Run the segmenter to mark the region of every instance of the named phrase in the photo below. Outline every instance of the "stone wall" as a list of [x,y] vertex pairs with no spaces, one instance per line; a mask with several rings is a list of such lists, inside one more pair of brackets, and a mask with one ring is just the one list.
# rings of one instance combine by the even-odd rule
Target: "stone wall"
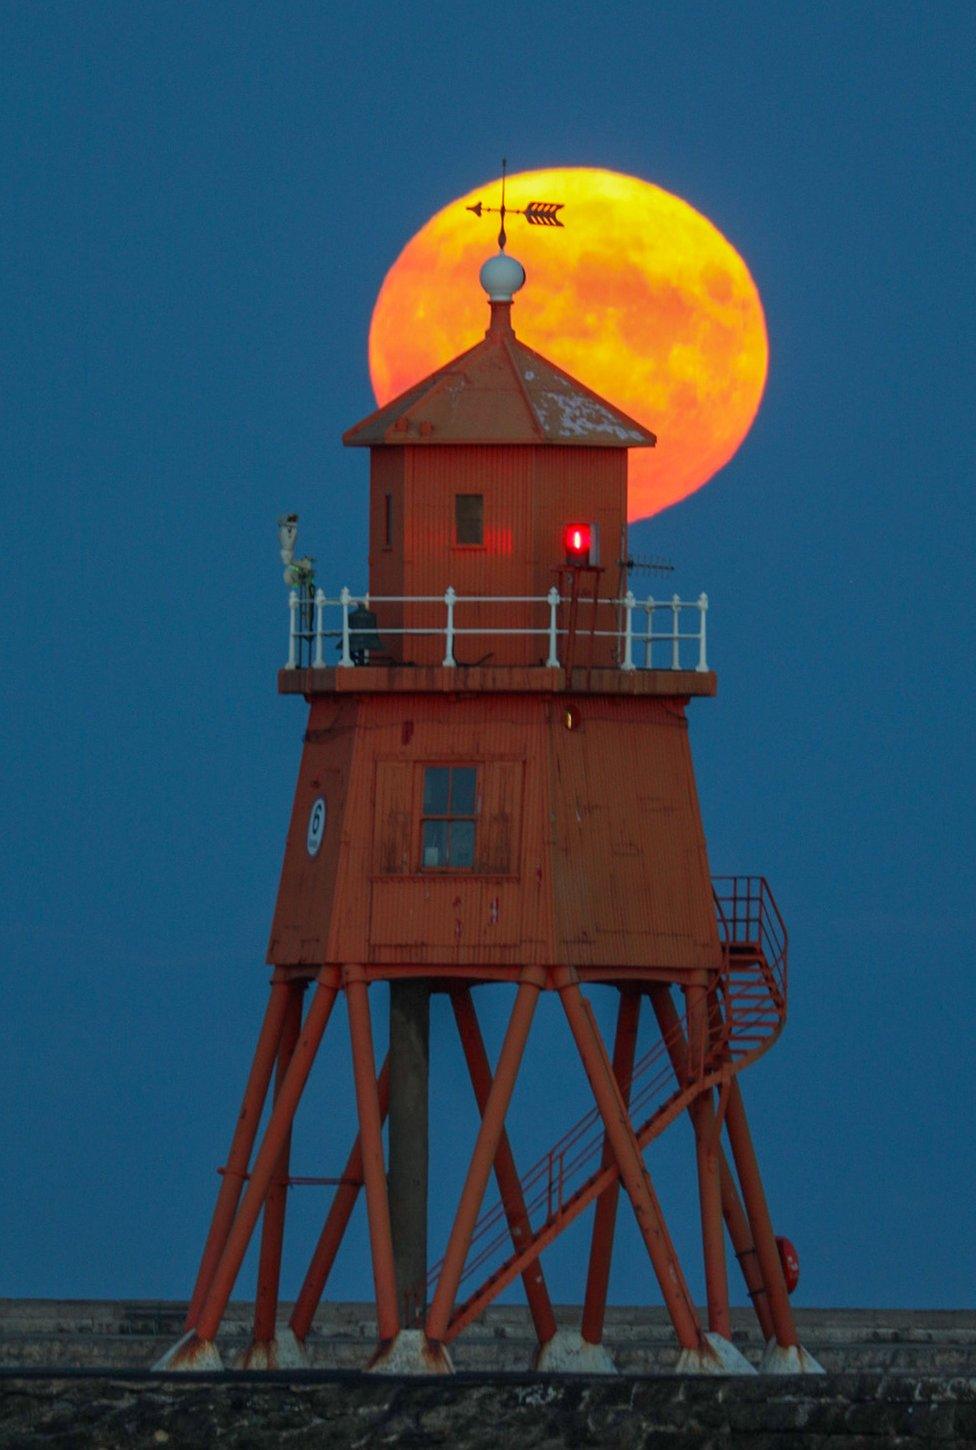
[[[185,1304],[163,1301],[98,1301],[0,1300],[0,1367],[146,1368],[181,1335]],[[800,1340],[828,1370],[849,1373],[976,1376],[976,1313],[969,1311],[851,1309],[847,1310],[796,1310]],[[536,1343],[524,1306],[494,1305],[450,1347],[457,1369],[476,1371],[524,1371],[531,1366]],[[674,1335],[663,1308],[615,1306],[607,1311],[606,1342],[620,1371],[634,1373],[660,1373],[672,1370],[677,1352]],[[375,1319],[370,1305],[359,1303],[325,1303],[317,1314],[308,1346],[314,1368],[355,1370],[366,1363],[375,1345]],[[230,1304],[219,1339],[225,1365],[231,1367],[247,1343],[252,1307],[244,1302]],[[733,1338],[738,1348],[756,1364],[764,1348],[751,1309],[733,1310]],[[560,1325],[579,1325],[579,1307],[561,1306],[556,1309]]]
[[0,1376],[0,1448],[48,1447],[52,1450],[144,1450],[199,1450],[218,1445],[229,1450],[277,1450],[281,1446],[360,1450],[366,1447],[449,1447],[453,1450],[557,1450],[561,1447],[691,1450],[788,1450],[792,1446],[849,1450],[862,1447],[976,1447],[976,1379],[919,1379],[907,1376],[837,1375],[802,1379],[631,1377],[546,1379],[523,1375],[465,1375],[439,1380],[394,1380],[362,1375],[177,1377],[12,1375]]
[[[663,1309],[615,1307],[607,1311],[606,1340],[620,1372],[617,1377],[547,1377],[525,1373],[535,1347],[529,1319],[523,1307],[495,1305],[451,1347],[458,1375],[440,1380],[386,1379],[358,1374],[375,1344],[375,1322],[366,1304],[323,1304],[309,1340],[313,1370],[296,1375],[152,1376],[145,1369],[179,1336],[185,1305],[169,1302],[0,1300],[0,1405],[0,1447],[48,1447],[53,1450],[226,1446],[228,1450],[320,1446],[336,1450],[385,1446],[557,1450],[568,1447],[776,1450],[791,1447],[976,1446],[976,1314],[968,1311],[797,1310],[800,1339],[830,1372],[822,1378],[680,1378],[670,1374],[677,1349]],[[228,1309],[220,1340],[225,1363],[231,1365],[248,1340],[251,1305],[237,1302]],[[762,1346],[751,1310],[733,1311],[733,1338],[747,1357],[757,1362]],[[560,1324],[578,1324],[579,1308],[557,1309]]]

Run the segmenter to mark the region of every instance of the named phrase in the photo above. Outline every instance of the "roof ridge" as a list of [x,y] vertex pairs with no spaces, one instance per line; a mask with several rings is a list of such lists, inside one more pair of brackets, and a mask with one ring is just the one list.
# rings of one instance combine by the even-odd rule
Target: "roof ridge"
[[545,442],[545,431],[525,384],[513,352],[512,344],[519,341],[513,330],[509,335],[503,336],[501,340],[507,359],[515,377],[517,386],[528,411],[532,424],[540,439]]

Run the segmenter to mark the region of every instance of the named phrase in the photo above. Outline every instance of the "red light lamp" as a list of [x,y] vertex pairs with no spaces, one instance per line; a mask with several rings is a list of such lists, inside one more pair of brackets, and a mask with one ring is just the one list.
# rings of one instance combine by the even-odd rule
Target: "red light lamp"
[[567,564],[580,567],[589,565],[592,545],[592,525],[585,522],[574,522],[566,525],[563,531],[563,540]]

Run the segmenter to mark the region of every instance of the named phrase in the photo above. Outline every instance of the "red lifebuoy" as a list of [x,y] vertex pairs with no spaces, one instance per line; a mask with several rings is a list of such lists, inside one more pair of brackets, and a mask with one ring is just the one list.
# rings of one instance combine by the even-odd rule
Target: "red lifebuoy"
[[783,1236],[777,1236],[776,1242],[787,1291],[791,1295],[796,1288],[799,1281],[800,1267],[797,1250],[791,1241]]

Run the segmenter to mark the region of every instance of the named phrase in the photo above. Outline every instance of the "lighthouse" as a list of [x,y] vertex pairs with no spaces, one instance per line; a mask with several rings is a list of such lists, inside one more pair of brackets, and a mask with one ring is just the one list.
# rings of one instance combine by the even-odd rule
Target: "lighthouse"
[[[787,932],[764,878],[711,878],[689,744],[688,707],[717,689],[708,659],[708,598],[637,599],[630,585],[626,542],[628,450],[655,445],[655,435],[519,340],[512,316],[525,271],[504,249],[481,267],[488,327],[477,344],[348,430],[344,444],[369,450],[369,593],[357,596],[336,579],[290,597],[288,656],[278,689],[308,702],[308,721],[268,949],[271,990],[181,1338],[160,1368],[216,1368],[220,1323],[253,1235],[261,1235],[253,1336],[242,1363],[251,1369],[301,1365],[316,1309],[358,1199],[365,1198],[377,1333],[366,1367],[385,1372],[450,1373],[452,1343],[512,1282],[521,1281],[538,1341],[535,1369],[612,1372],[603,1325],[617,1217],[628,1206],[647,1252],[647,1293],[667,1306],[681,1372],[754,1373],[730,1341],[728,1269],[735,1257],[766,1340],[764,1372],[815,1372],[819,1367],[798,1344],[788,1297],[796,1269],[792,1246],[775,1234],[741,1093],[740,1074],[779,1037],[787,1011]],[[287,1324],[279,1321],[279,1276],[290,1180],[290,1136],[313,1062],[328,1058],[340,995],[347,1004],[353,1080],[358,1126]],[[428,1062],[444,1048],[430,1033],[430,994],[447,994],[479,1116],[449,1234],[433,1263],[427,1245]],[[592,1093],[592,1110],[568,1126],[551,1100],[536,1106],[552,1123],[554,1147],[536,1163],[520,1163],[508,1111],[543,993],[561,1003],[565,1053],[580,1060]],[[685,1115],[693,1127],[687,1170],[696,1180],[707,1304],[694,1305],[647,1163],[646,1147]],[[545,1249],[581,1218],[589,1233],[578,1326],[558,1330],[545,1275]],[[488,1060],[478,1006],[489,991],[506,998],[507,1025],[497,1062]],[[372,1001],[390,990],[390,1048],[375,1041]],[[595,993],[613,994],[617,1027],[606,1042],[592,1008]],[[654,1028],[653,1046],[636,1053],[641,1017]]]

